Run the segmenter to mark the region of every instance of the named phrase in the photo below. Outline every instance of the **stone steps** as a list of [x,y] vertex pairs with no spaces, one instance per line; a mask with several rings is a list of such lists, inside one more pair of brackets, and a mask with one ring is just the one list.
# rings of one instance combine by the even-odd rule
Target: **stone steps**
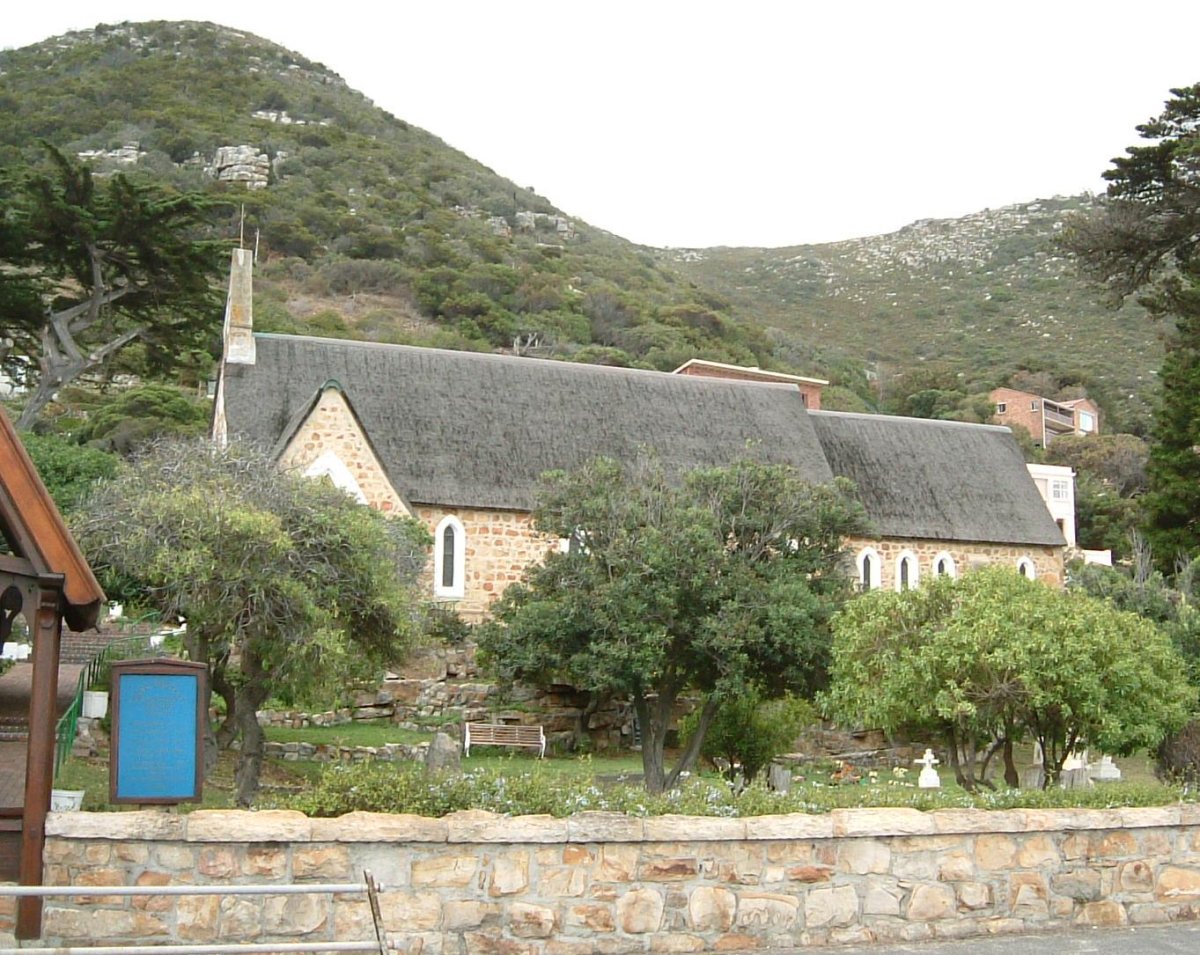
[[29,729],[27,719],[20,717],[0,717],[0,742],[20,742],[27,741]]

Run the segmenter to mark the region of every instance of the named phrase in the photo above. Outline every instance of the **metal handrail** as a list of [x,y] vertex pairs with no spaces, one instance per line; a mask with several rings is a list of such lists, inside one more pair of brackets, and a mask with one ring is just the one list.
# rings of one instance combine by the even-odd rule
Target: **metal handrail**
[[0,896],[16,897],[101,896],[135,897],[154,895],[170,896],[205,895],[217,894],[226,895],[276,895],[321,893],[340,894],[356,894],[365,891],[366,887],[363,883],[330,883],[290,884],[266,884],[224,885],[220,886],[188,884],[155,886],[151,892],[146,886],[52,886],[0,885]]
[[164,955],[246,955],[274,953],[365,952],[380,954],[381,950],[377,942],[367,941],[350,942],[324,941],[293,943],[284,942],[198,945],[98,946],[66,946],[0,949],[0,955]]
[[78,720],[81,714],[83,693],[97,679],[103,668],[118,651],[125,651],[140,644],[150,645],[153,638],[177,635],[181,632],[177,627],[148,634],[136,634],[110,642],[94,657],[80,673],[73,699],[56,724],[55,730],[56,742],[54,772],[56,778],[72,747],[76,736]]

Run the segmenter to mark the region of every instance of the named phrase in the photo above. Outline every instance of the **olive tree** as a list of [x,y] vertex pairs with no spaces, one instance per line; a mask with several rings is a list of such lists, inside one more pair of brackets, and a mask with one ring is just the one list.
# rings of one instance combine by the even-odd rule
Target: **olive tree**
[[852,601],[835,619],[830,691],[823,700],[834,718],[876,726],[890,732],[937,734],[946,742],[959,784],[975,788],[977,745],[990,740],[1004,747],[1006,783],[1017,785],[1011,743],[1024,736],[1041,743],[1047,784],[1057,781],[1067,754],[1085,743],[1118,755],[1152,747],[1187,719],[1196,694],[1186,679],[1186,666],[1167,635],[1151,622],[1081,593],[1060,591],[1027,579],[1010,568],[994,567],[976,571],[959,580],[940,578],[919,589],[900,593],[871,592]]
[[227,745],[238,736],[237,802],[246,806],[255,794],[263,755],[263,736],[255,715],[270,696],[284,693],[313,699],[334,692],[351,675],[367,673],[366,667],[399,659],[415,638],[419,606],[413,585],[426,560],[428,533],[409,518],[389,519],[359,504],[329,483],[279,471],[267,455],[251,447],[232,445],[222,450],[200,441],[159,443],[96,489],[74,516],[72,527],[83,549],[110,589],[135,603],[187,620],[185,646],[192,659],[208,663],[212,689],[226,701],[226,717],[215,742]]

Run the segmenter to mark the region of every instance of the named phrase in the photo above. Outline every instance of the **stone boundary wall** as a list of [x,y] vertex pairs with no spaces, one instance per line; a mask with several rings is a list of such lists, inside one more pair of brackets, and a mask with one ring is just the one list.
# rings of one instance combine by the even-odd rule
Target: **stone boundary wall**
[[[393,950],[424,955],[563,955],[784,950],[807,945],[917,940],[1040,931],[1069,926],[1142,924],[1200,917],[1200,806],[1110,810],[982,811],[854,810],[735,819],[668,816],[642,819],[607,813],[509,818],[472,810],[440,819],[363,813],[314,820],[290,811],[198,811],[185,816],[156,812],[50,814],[45,854],[47,883],[75,885],[358,881],[365,867],[381,883],[381,910]],[[354,896],[263,896],[48,900],[44,920],[45,944],[369,939],[373,931],[365,899]]]

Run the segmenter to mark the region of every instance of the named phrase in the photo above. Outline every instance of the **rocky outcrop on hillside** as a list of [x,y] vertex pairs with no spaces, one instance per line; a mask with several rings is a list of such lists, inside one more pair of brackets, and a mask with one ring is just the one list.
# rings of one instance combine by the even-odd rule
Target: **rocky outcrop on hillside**
[[108,150],[96,149],[80,151],[76,154],[80,160],[95,162],[104,162],[119,165],[136,165],[146,155],[145,151],[140,149],[140,144],[135,141],[114,149]]
[[267,154],[250,145],[237,146],[223,146],[218,148],[211,163],[205,167],[206,174],[219,181],[232,182],[244,182],[250,190],[265,188],[268,184],[271,171],[271,162]]

